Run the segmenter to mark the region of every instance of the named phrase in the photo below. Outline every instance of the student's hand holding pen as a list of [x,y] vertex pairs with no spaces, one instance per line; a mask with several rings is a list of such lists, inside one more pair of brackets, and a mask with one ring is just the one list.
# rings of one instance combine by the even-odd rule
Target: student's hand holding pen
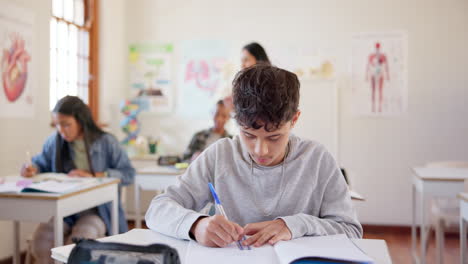
[[225,247],[233,242],[238,241],[243,237],[244,229],[236,223],[227,220],[224,216],[220,215],[215,215],[215,216],[199,218],[192,226],[190,233],[193,235],[197,242],[205,246],[212,247]]
[[38,173],[38,169],[33,165],[30,163],[26,163],[22,166],[21,171],[21,176],[26,177],[32,177]]
[[291,240],[292,236],[290,231],[285,222],[281,219],[275,219],[277,220],[247,224],[244,228],[245,235],[250,235],[249,238],[242,242],[243,245],[248,246],[252,245],[255,247],[259,247],[267,243],[273,245],[279,241],[284,241]]
[[34,166],[32,162],[32,158],[30,152],[28,151],[26,151],[26,163],[22,166],[21,171],[21,176],[26,177],[32,177],[38,173],[38,171],[37,167]]

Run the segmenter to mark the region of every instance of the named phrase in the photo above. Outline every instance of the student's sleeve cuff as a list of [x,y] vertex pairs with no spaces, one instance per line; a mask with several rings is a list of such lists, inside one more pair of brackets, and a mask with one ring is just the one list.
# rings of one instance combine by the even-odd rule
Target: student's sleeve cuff
[[275,219],[282,219],[286,224],[286,225],[290,231],[292,236],[292,239],[298,238],[304,236],[307,232],[307,227],[299,216],[287,216],[283,217],[279,217]]
[[36,164],[32,162],[31,165],[33,167],[37,170],[37,173],[42,173],[41,168]]
[[189,233],[192,226],[199,218],[205,216],[209,216],[207,215],[201,214],[194,212],[186,215],[180,224],[177,230],[177,237],[187,240],[194,240],[190,235]]

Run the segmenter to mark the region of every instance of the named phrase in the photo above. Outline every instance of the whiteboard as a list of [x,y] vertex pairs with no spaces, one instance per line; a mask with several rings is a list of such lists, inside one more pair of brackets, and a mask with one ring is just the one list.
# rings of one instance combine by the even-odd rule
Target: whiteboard
[[301,81],[299,110],[301,111],[301,115],[297,123],[292,132],[301,138],[314,140],[321,143],[330,151],[337,161],[339,160],[338,145],[338,126],[339,122],[338,117],[338,105],[337,86],[335,80],[317,80],[305,79]]

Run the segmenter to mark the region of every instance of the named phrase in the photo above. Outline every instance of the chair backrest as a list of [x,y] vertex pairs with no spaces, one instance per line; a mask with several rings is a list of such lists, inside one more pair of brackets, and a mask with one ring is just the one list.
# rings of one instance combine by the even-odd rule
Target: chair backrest
[[342,174],[343,175],[345,180],[348,185],[350,185],[349,179],[347,173],[345,169],[341,167],[340,169]]

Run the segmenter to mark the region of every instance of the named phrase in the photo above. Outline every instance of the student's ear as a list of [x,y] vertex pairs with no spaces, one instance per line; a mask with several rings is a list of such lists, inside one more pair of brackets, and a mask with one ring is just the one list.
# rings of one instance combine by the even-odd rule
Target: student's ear
[[301,112],[299,109],[293,117],[291,121],[291,128],[295,128],[294,127],[300,116]]

